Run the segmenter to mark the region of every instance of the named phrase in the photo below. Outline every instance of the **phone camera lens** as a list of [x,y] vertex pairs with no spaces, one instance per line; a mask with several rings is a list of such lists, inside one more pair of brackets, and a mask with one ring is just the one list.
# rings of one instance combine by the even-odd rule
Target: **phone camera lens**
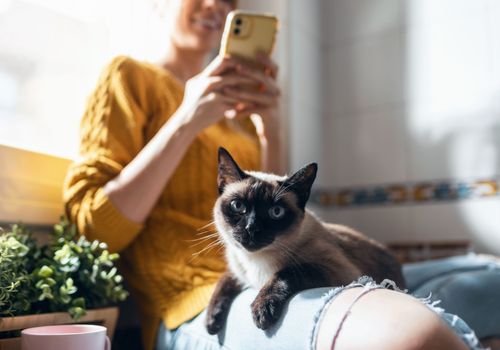
[[240,33],[240,29],[236,28],[235,30],[234,28],[234,33],[235,35],[239,35]]
[[240,25],[242,24],[242,20],[239,18],[238,17],[235,21],[235,24],[239,26]]

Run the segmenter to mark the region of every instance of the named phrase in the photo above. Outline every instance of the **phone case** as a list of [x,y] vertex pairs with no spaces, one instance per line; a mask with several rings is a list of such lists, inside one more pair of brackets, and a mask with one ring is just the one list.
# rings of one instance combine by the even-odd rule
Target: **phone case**
[[278,28],[278,20],[275,16],[271,15],[236,10],[229,13],[225,24],[220,51],[221,55],[228,54],[239,56],[254,61],[256,60],[256,54],[260,51],[270,55],[274,49],[276,35]]

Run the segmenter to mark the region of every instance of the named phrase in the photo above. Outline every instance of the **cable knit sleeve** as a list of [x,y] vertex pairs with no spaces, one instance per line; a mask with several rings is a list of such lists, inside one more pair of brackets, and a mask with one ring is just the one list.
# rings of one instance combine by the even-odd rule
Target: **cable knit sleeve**
[[111,251],[120,251],[132,241],[140,231],[143,226],[128,219],[116,208],[103,191],[103,186],[110,180],[117,176],[144,146],[144,129],[148,112],[151,108],[148,99],[146,78],[137,62],[127,57],[118,57],[105,69],[95,90],[90,97],[80,127],[80,158],[71,165],[66,177],[63,196],[67,215],[77,226],[79,232],[91,240],[98,239],[107,243]]

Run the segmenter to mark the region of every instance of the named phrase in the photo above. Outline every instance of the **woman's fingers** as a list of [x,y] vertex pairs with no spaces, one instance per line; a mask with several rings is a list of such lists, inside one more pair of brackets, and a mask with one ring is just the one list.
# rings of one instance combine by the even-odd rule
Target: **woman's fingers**
[[243,68],[247,71],[252,71],[262,78],[262,75],[275,79],[278,73],[278,66],[269,56],[264,53],[257,53],[257,61],[265,68],[258,67],[253,63],[244,59],[234,56],[229,55],[221,56],[217,56],[207,67],[204,71],[208,76],[215,76],[223,74],[230,70],[239,70]]
[[241,90],[237,88],[228,87],[223,90],[224,95],[237,99],[238,101],[246,104],[250,103],[258,106],[265,107],[273,106],[277,104],[277,96],[273,94],[265,93],[258,93]]
[[257,57],[258,61],[264,65],[264,73],[269,76],[275,79],[277,77],[278,73],[278,66],[269,56],[262,52],[258,52]]
[[253,87],[251,86],[257,87],[257,83],[254,79],[238,74],[227,74],[229,75],[209,77],[208,80],[208,84],[206,88],[206,93],[210,93],[212,91],[221,90],[226,87],[235,86],[246,86]]
[[213,92],[208,95],[207,96],[208,99],[220,102],[229,106],[229,107],[234,108],[241,101],[236,98],[235,97],[226,95],[220,92]]
[[252,69],[246,66],[242,66],[237,68],[237,72],[242,75],[254,79],[259,85],[259,91],[263,92],[265,91],[271,94],[278,95],[280,94],[280,90],[276,82],[272,77],[268,76],[263,72],[256,69]]
[[238,66],[245,67],[251,70],[254,70],[272,78],[275,79],[278,73],[278,66],[266,53],[262,52],[258,52],[256,56],[257,61],[258,65],[255,64],[255,62],[235,56],[229,56],[236,64]]
[[224,74],[230,71],[236,70],[244,66],[249,66],[250,64],[249,62],[243,59],[236,56],[226,55],[222,56],[218,55],[203,71],[206,76],[219,76]]
[[207,66],[203,72],[207,76],[219,76],[229,71],[234,70],[241,64],[238,60],[233,57],[228,55],[224,56],[219,55]]
[[218,56],[205,70],[203,74],[207,78],[203,95],[208,95],[217,92],[230,99],[224,101],[233,105],[236,111],[240,112],[248,110],[250,107],[255,108],[265,108],[277,105],[280,90],[275,80],[277,72],[277,66],[266,54],[259,54],[258,59],[266,69],[258,68],[239,58],[234,56]]

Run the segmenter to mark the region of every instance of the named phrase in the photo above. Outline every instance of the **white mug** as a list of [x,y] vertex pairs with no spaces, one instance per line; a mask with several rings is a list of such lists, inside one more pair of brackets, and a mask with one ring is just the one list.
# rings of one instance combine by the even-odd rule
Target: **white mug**
[[96,325],[74,324],[71,325],[60,325],[37,327],[24,329],[21,333],[21,350],[103,350],[111,350],[111,346],[110,341],[106,334],[106,327]]

